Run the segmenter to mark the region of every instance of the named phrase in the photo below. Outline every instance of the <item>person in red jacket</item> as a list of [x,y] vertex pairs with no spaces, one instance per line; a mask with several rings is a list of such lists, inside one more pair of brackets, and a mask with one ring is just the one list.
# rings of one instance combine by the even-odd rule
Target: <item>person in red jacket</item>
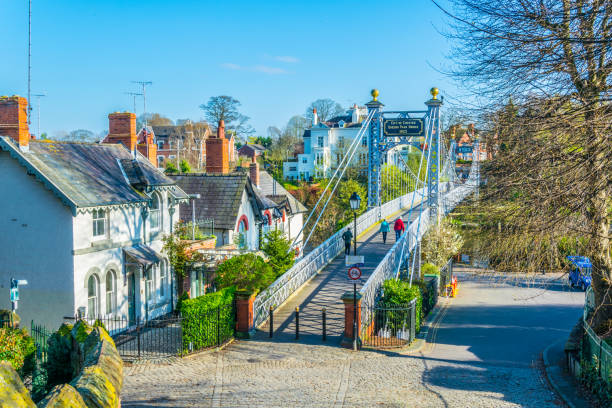
[[400,239],[401,235],[404,233],[405,229],[405,225],[401,217],[397,219],[394,224],[394,229],[396,236],[396,241]]

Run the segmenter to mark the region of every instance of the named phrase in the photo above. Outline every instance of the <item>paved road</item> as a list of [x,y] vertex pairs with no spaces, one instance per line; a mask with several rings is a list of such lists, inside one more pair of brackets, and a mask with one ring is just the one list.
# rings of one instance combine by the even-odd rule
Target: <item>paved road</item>
[[[326,308],[327,331],[328,342],[335,345],[339,344],[344,327],[344,306],[340,296],[345,292],[353,290],[353,282],[348,279],[344,256],[342,254],[337,257],[318,274],[279,308],[274,312],[274,334],[273,341],[295,341],[295,308],[299,306],[300,312],[300,342],[312,344],[322,343],[322,309]],[[382,243],[382,235],[378,232],[380,227],[376,226],[358,238],[357,254],[364,255],[365,265],[361,268],[362,276],[357,286],[358,291],[395,242],[395,234],[393,230],[388,233],[386,244]],[[412,211],[404,210],[388,220],[392,230],[394,220],[401,216],[407,226],[419,216],[422,206],[417,206]],[[269,337],[269,327],[267,322],[257,333],[257,339],[264,340]]]
[[539,357],[542,350],[550,343],[567,335],[580,314],[584,295],[579,292],[568,292],[563,284],[551,283],[544,279],[518,279],[510,281],[493,275],[482,278],[465,275],[461,281],[459,296],[443,304],[437,324],[432,325],[428,343],[421,352],[410,354],[402,350],[353,352],[331,345],[295,343],[290,341],[274,343],[258,340],[235,342],[224,350],[183,359],[167,365],[138,365],[127,367],[122,399],[122,407],[184,407],[191,406],[214,407],[371,407],[528,407],[549,408],[562,406],[541,376]]

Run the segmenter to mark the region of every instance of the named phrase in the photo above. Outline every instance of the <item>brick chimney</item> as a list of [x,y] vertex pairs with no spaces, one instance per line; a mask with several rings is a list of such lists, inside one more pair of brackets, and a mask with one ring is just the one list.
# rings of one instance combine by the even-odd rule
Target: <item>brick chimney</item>
[[26,98],[15,96],[0,96],[0,135],[11,137],[18,144],[20,148],[27,149],[30,137],[28,124],[27,111],[28,102]]
[[144,126],[139,133],[137,138],[138,144],[137,148],[140,153],[144,156],[151,162],[153,166],[157,167],[157,146],[155,142],[154,132],[150,131]]
[[260,183],[259,166],[258,161],[257,163],[256,155],[253,155],[252,160],[249,167],[249,176],[252,184],[256,185],[255,186],[259,187]]
[[108,115],[109,123],[109,133],[104,142],[107,143],[121,143],[131,152],[135,151],[137,147],[136,118],[136,114],[129,112],[115,112]]
[[216,137],[210,136],[206,141],[206,173],[216,173],[225,174],[229,173],[229,142],[225,135],[225,128],[224,121],[220,120],[218,124]]

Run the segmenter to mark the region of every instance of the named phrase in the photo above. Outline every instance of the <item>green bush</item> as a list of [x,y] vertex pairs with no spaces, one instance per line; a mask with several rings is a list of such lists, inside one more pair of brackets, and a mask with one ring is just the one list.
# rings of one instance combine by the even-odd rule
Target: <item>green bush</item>
[[19,373],[22,378],[31,374],[34,368],[36,347],[33,338],[29,336],[25,329],[2,328],[0,331],[0,359],[9,362],[15,370]]
[[595,365],[583,360],[581,364],[582,368],[580,381],[586,388],[590,390],[602,406],[612,406],[612,383],[608,383],[599,375],[597,367]]
[[234,334],[235,323],[234,310],[232,306],[234,299],[235,287],[229,287],[222,290],[192,299],[186,299],[182,301],[181,311],[182,319],[182,330],[183,352],[186,353],[217,345],[217,336],[222,340],[230,337]]
[[436,275],[440,275],[440,270],[437,266],[430,263],[426,263],[421,266],[421,270],[423,275],[427,274]]
[[177,301],[176,311],[179,313],[181,312],[183,303],[184,301],[189,299],[189,295],[187,292],[183,292],[179,297]]
[[173,174],[178,173],[178,170],[176,166],[173,162],[167,161],[165,167],[165,173],[168,174]]
[[47,373],[47,387],[50,388],[58,384],[69,383],[72,379],[72,369],[70,355],[72,348],[72,339],[70,335],[73,325],[63,324],[57,332],[53,333],[48,340],[47,361],[45,366]]
[[181,160],[179,165],[182,173],[189,173],[191,172],[191,168],[188,162],[184,159],[182,160]]
[[416,299],[416,320],[415,325],[417,333],[420,331],[422,308],[422,295],[419,287],[415,285],[410,286],[409,282],[392,279],[390,280],[386,280],[383,284],[383,292],[384,294],[381,300],[384,304],[401,305],[407,305],[414,299]]
[[218,287],[225,288],[235,286],[240,290],[244,290],[252,292],[256,292],[266,288],[274,281],[275,277],[274,272],[270,265],[265,262],[263,258],[252,253],[247,253],[229,259],[220,264],[217,270],[217,277],[216,279]]

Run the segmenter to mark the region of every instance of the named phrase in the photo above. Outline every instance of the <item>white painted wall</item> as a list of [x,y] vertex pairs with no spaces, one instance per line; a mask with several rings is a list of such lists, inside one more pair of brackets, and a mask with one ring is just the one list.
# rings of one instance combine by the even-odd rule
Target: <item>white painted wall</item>
[[28,280],[28,285],[20,288],[20,299],[17,312],[22,319],[22,325],[29,327],[31,320],[47,324],[49,328],[56,328],[61,323],[63,314],[71,314],[74,309],[72,244],[73,240],[72,217],[70,209],[66,206],[38,180],[26,173],[26,169],[22,166],[6,152],[0,150],[0,196],[2,200],[0,215],[0,308],[10,309],[9,290],[11,277]]
[[233,243],[235,238],[237,235],[237,229],[239,220],[244,213],[248,220],[248,231],[246,231],[246,245],[249,250],[257,250],[259,245],[259,238],[258,227],[256,223],[255,214],[247,194],[244,190],[242,194],[241,202],[233,230],[229,232],[230,243]]

